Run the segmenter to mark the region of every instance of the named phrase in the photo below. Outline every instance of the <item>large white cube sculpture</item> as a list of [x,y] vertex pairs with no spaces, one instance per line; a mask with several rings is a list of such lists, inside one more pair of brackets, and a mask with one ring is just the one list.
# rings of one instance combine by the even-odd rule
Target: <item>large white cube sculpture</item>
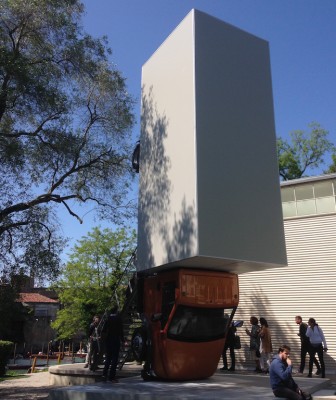
[[277,161],[269,50],[267,42],[197,10],[192,10],[145,64],[142,71],[142,97],[140,174],[138,232],[138,270],[181,266],[212,269],[238,273],[287,264],[286,256]]

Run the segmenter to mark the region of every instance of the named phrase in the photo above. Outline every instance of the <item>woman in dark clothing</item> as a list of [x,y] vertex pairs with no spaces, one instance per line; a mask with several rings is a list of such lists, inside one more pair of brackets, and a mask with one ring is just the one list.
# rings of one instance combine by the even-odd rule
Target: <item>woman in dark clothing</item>
[[258,324],[258,318],[254,316],[251,316],[250,321],[251,326],[251,330],[247,329],[245,330],[247,335],[250,336],[250,346],[251,358],[254,358],[256,364],[256,368],[255,371],[259,373],[262,372],[260,365],[260,349],[259,351],[260,345],[260,336],[259,338],[260,327]]
[[310,347],[309,352],[310,356],[309,363],[309,372],[308,377],[312,377],[312,372],[313,364],[316,353],[317,353],[319,359],[321,370],[321,377],[325,379],[325,365],[323,355],[324,352],[328,351],[326,340],[324,334],[322,330],[316,322],[315,318],[309,318],[308,323],[308,327],[305,335],[309,338],[310,342]]
[[[232,323],[228,331],[223,351],[222,355],[223,361],[223,367],[220,369],[223,371],[227,370],[231,371],[235,371],[235,356],[234,345],[235,339],[236,327],[234,327]],[[231,366],[232,367],[228,368],[227,355],[227,353],[226,355],[228,349],[230,350]]]

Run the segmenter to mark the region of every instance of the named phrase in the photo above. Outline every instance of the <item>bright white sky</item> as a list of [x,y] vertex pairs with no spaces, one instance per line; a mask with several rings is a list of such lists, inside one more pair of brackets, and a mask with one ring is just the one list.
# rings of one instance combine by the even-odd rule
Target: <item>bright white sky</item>
[[[83,22],[84,30],[96,38],[106,35],[113,52],[111,60],[123,74],[126,79],[129,92],[138,101],[134,111],[137,118],[137,124],[134,128],[133,134],[135,143],[139,136],[139,126],[141,78],[141,67],[167,37],[189,12],[192,8],[196,8],[261,38],[268,41],[270,46],[276,130],[277,135],[288,139],[289,132],[298,129],[305,130],[310,122],[315,121],[330,132],[329,139],[336,145],[336,0],[84,0],[86,15]],[[89,213],[81,226],[76,220],[70,219],[65,229],[65,234],[76,240],[98,225],[92,220]]]

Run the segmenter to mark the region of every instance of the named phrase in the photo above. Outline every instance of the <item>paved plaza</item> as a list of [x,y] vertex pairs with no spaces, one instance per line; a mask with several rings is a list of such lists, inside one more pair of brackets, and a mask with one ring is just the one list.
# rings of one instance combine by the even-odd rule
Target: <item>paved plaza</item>
[[[123,369],[118,372],[119,378],[119,383],[115,384],[101,382],[83,383],[71,386],[70,381],[59,386],[53,386],[53,373],[45,372],[39,372],[32,374],[28,374],[23,378],[4,381],[0,383],[0,399],[5,400],[47,400],[116,400],[120,399],[125,400],[129,399],[144,400],[158,399],[189,400],[213,400],[222,399],[239,400],[246,399],[275,400],[269,385],[269,376],[256,374],[249,371],[238,371],[234,373],[225,373],[218,370],[212,377],[203,381],[185,382],[167,382],[155,381],[145,382],[139,377],[141,367],[133,363],[125,365]],[[313,400],[336,400],[335,392],[336,376],[331,374],[326,380],[317,377],[307,378],[301,375],[294,378],[302,388],[313,393]],[[80,364],[67,364],[49,368],[52,372],[59,369],[58,374],[78,375],[83,382],[89,382],[91,378],[99,379],[101,372],[91,373]]]
[[[135,373],[139,371],[139,366],[130,365],[124,367],[123,375],[133,371],[133,376],[121,378],[117,384],[98,382],[86,385],[68,386],[51,390],[49,396],[49,400],[108,400],[112,399],[117,400],[135,399],[140,400],[169,399],[180,400],[221,400],[225,399],[238,400],[246,399],[253,400],[268,400],[275,399],[270,388],[269,379],[268,375],[254,373],[246,371],[239,371],[235,373],[222,372],[218,370],[212,377],[205,380],[182,382],[143,381],[141,377]],[[310,378],[299,376],[295,378],[300,387],[304,390],[315,394],[314,399],[323,400],[331,398],[336,399],[336,396],[328,397],[335,392],[331,386],[333,382],[329,379],[315,378]],[[325,391],[323,398],[318,396],[318,392]]]

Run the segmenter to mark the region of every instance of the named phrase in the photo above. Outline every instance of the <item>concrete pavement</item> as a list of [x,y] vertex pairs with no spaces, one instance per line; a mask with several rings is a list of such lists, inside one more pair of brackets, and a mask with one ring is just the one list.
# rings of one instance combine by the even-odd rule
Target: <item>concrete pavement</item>
[[[112,400],[126,399],[149,400],[159,399],[190,400],[221,400],[225,399],[236,400],[248,399],[253,400],[268,400],[275,399],[270,387],[268,375],[255,374],[248,371],[239,371],[235,373],[222,372],[218,370],[211,378],[199,381],[179,382],[143,381],[139,374],[141,366],[132,365],[125,365],[120,375],[119,383],[110,383],[98,382],[85,385],[78,385],[52,389],[49,394],[49,400]],[[332,380],[315,377],[311,378],[296,376],[295,380],[303,390],[313,393],[313,400],[327,400],[332,399],[336,400],[335,391],[331,386]],[[56,367],[50,367],[49,372],[53,374]],[[68,366],[58,366],[64,369]]]

